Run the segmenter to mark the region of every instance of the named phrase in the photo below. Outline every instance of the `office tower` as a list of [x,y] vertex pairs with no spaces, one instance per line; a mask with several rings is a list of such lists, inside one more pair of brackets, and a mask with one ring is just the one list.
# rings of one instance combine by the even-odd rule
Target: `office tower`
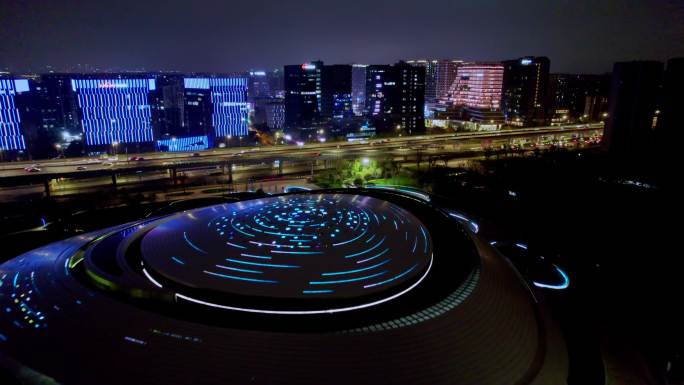
[[134,144],[137,151],[153,142],[153,132],[151,123],[150,92],[156,90],[155,79],[147,78],[138,78],[122,75],[103,78],[95,77],[71,79],[72,89],[76,93],[82,122],[83,133],[86,146],[94,149],[120,145],[127,148]]
[[322,120],[338,119],[353,116],[352,101],[352,65],[325,65],[322,67],[321,82],[321,107],[320,116]]
[[488,124],[486,128],[478,126],[473,128],[480,129],[496,129],[503,121],[503,116],[500,107],[503,77],[503,65],[499,63],[474,63],[462,63],[458,68],[457,75],[446,96],[442,99],[441,103],[460,110],[463,120],[472,122]]
[[78,113],[78,102],[71,86],[71,78],[74,76],[70,74],[43,74],[36,82],[35,86],[40,117],[40,126],[45,129],[54,129],[66,132],[71,135],[80,134],[82,130]]
[[269,87],[269,96],[272,97],[284,98],[285,94],[284,87],[284,74],[282,69],[274,69],[266,73],[267,80]]
[[250,71],[248,74],[248,91],[247,95],[250,102],[257,98],[261,98],[270,97],[271,95],[269,80],[265,71]]
[[458,66],[462,64],[463,62],[459,60],[443,59],[445,60],[438,60],[436,65],[435,78],[435,102],[444,98],[448,94],[450,86],[452,85],[457,76]]
[[409,60],[405,62],[410,65],[424,68],[425,72],[425,103],[431,104],[436,102],[437,96],[436,87],[437,81],[437,77],[438,61],[436,60],[418,59],[420,60]]
[[[249,109],[247,99],[248,78],[242,76],[219,76],[215,77],[184,77],[185,101],[185,122],[196,132],[207,132],[211,143],[211,137],[222,140],[235,136],[244,136],[248,134],[249,116]],[[212,127],[210,131],[204,129],[208,125]]]
[[603,119],[607,116],[608,100],[608,95],[610,87],[610,75],[561,74],[550,74],[547,98],[547,117],[552,125],[579,122],[598,121]]
[[273,130],[280,130],[284,128],[285,122],[285,105],[283,100],[278,98],[274,98],[266,103],[266,121],[267,127]]
[[550,61],[547,57],[524,57],[518,59],[503,61],[504,69],[502,89],[502,108],[507,124],[521,126],[543,125],[545,121],[547,99],[546,94],[549,75]]
[[660,95],[664,63],[655,61],[634,61],[632,62],[617,62],[613,68],[611,90],[609,100],[609,115],[604,136],[604,143],[611,153],[620,156],[633,155],[640,151],[649,150],[653,139],[653,132],[656,127],[659,110],[658,104]]
[[22,94],[28,94],[30,90],[28,79],[17,79],[10,77],[0,77],[0,153],[1,159],[10,159],[16,157],[17,152],[26,150],[26,139],[18,100]]
[[676,146],[681,143],[682,129],[680,121],[681,117],[680,115],[684,104],[684,57],[668,59],[663,85],[663,91],[661,115],[658,130],[658,144],[663,152],[670,152],[670,156],[674,154]]
[[160,139],[174,136],[176,137],[191,136],[195,134],[185,123],[184,119],[185,113],[185,100],[183,75],[179,74],[162,74],[156,76],[155,80],[156,84],[156,91],[152,93],[152,118],[155,137]]
[[284,67],[285,107],[285,124],[286,128],[297,129],[306,128],[311,126],[320,119],[322,98],[321,81],[323,63],[319,61],[317,62],[307,63],[300,65],[288,65]]
[[374,127],[379,132],[405,133],[409,134],[424,132],[424,116],[425,68],[420,66],[413,66],[403,62],[400,62],[392,66],[388,65],[371,65],[366,68],[366,107]]
[[366,69],[367,65],[363,64],[352,64],[352,108],[355,116],[361,116],[365,114],[366,85]]

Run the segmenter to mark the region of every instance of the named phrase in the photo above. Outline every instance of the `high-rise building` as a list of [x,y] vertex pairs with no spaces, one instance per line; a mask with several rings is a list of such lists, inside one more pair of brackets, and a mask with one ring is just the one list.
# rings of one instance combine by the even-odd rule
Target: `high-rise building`
[[156,138],[186,137],[195,135],[191,128],[185,124],[185,100],[183,75],[179,74],[161,74],[156,76],[156,91],[152,93],[152,123]]
[[670,157],[674,158],[677,154],[676,147],[681,143],[682,135],[681,115],[682,106],[684,106],[684,57],[668,59],[665,77],[663,91],[661,115],[657,134],[657,143],[662,154],[666,157]]
[[501,106],[502,85],[503,77],[503,65],[499,63],[464,63],[457,69],[457,76],[451,86],[447,96],[447,100],[454,105],[471,108],[493,110],[499,110]]
[[266,73],[267,81],[269,85],[269,96],[274,97],[280,98],[284,98],[285,94],[284,87],[284,73],[282,69],[275,69]]
[[321,82],[321,106],[320,117],[325,120],[336,118],[343,118],[353,116],[352,101],[352,65],[322,65]]
[[350,118],[353,114],[352,97],[352,65],[325,65],[320,61],[298,65],[291,65],[285,66],[285,128],[296,129],[302,138],[314,138],[318,132],[325,127],[335,126],[335,120]]
[[209,83],[209,78],[183,78],[183,88],[182,105],[183,117],[181,129],[172,136],[171,139],[181,137],[202,137],[213,146],[216,142],[216,133],[214,129],[213,122],[214,109],[213,105],[211,85]]
[[36,84],[37,103],[39,103],[40,121],[39,126],[44,129],[54,129],[62,131],[66,131],[70,134],[80,134],[82,130],[78,113],[78,103],[71,87],[71,81],[72,75],[68,74],[56,74],[52,73],[41,75]]
[[546,107],[550,60],[546,57],[524,57],[517,59],[504,61],[502,108],[507,124],[519,126],[544,125],[546,117]]
[[[17,79],[9,77],[0,77],[0,153],[3,159],[16,156],[16,152],[26,150],[26,143],[25,134],[22,122],[22,118],[17,99],[20,95],[30,92],[29,83],[27,79]],[[3,154],[8,153],[8,155]]]
[[248,74],[248,92],[247,96],[250,101],[254,100],[256,98],[261,98],[268,97],[272,96],[270,88],[269,80],[265,71],[250,71]]
[[371,65],[366,68],[366,106],[367,112],[377,132],[414,133],[424,132],[425,80],[425,68],[420,66],[413,66],[403,62],[400,62],[392,66],[388,65]]
[[266,121],[267,127],[273,130],[280,130],[284,128],[285,122],[285,106],[283,100],[278,98],[274,98],[269,101],[266,105]]
[[654,138],[654,131],[658,124],[659,104],[664,66],[662,62],[653,61],[616,62],[613,68],[610,97],[609,102],[609,114],[604,136],[604,143],[611,153],[620,156],[628,155],[649,150]]
[[352,108],[355,116],[361,116],[365,114],[366,88],[366,69],[367,65],[363,64],[352,64]]
[[460,64],[457,69],[457,75],[445,96],[440,100],[440,104],[444,105],[449,109],[455,109],[461,120],[474,123],[473,129],[481,130],[497,129],[503,121],[503,116],[500,107],[503,77],[503,65],[499,63],[492,63],[472,62]]
[[284,67],[285,107],[285,124],[286,128],[299,129],[311,126],[320,119],[322,99],[322,79],[323,63],[319,61],[318,62],[306,63],[299,65],[288,65]]
[[437,78],[438,60],[418,59],[420,60],[408,60],[406,63],[413,66],[421,67],[425,69],[425,103],[431,104],[436,102],[437,96],[436,86],[437,84]]
[[184,77],[186,120],[186,125],[197,127],[197,132],[202,132],[208,123],[212,131],[207,135],[214,137],[219,141],[235,136],[244,136],[248,134],[249,116],[249,109],[247,98],[248,79],[243,76],[218,76],[214,77]]
[[574,122],[598,121],[607,116],[608,100],[608,95],[610,87],[610,75],[560,74],[550,74],[547,96],[547,116],[551,124],[562,124]]
[[435,75],[435,101],[443,99],[448,93],[450,88],[457,76],[458,67],[464,62],[462,61],[449,59],[437,60]]
[[128,147],[132,144],[136,144],[136,149],[146,148],[149,142],[150,148],[154,138],[151,121],[150,92],[156,90],[156,83],[154,78],[136,78],[123,75],[105,78],[95,77],[71,79],[72,89],[77,95],[85,143],[89,147],[100,147],[117,146]]

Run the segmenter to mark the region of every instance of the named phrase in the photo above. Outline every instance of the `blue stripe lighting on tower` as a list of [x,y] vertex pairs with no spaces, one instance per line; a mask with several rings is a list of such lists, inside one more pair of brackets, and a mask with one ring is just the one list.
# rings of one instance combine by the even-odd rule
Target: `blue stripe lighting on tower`
[[159,151],[177,152],[186,151],[195,151],[209,149],[208,137],[204,136],[185,137],[157,140],[156,146]]
[[28,81],[25,79],[0,79],[0,150],[25,150],[26,146],[24,137],[21,131],[21,118],[15,102],[15,96],[20,93],[29,91]]
[[125,79],[72,79],[72,88],[77,94],[79,106],[82,112],[82,123],[86,145],[108,145],[114,142],[123,143],[153,142],[153,132],[151,122],[151,110],[148,98],[150,91],[156,89],[154,79]]
[[213,107],[212,116],[212,120],[215,136],[219,137],[224,136],[243,136],[247,135],[249,109],[247,101],[247,95],[248,79],[245,77],[222,77],[218,78],[184,78],[184,85],[186,89],[209,89],[211,92],[211,99]]

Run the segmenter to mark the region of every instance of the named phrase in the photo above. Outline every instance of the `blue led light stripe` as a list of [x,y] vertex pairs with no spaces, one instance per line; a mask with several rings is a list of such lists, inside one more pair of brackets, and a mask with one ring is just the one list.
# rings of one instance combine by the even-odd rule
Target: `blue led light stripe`
[[183,236],[186,243],[191,247],[197,251],[203,254],[207,254],[207,252],[200,248],[190,241],[190,240],[187,235],[187,232],[183,232]]
[[230,242],[226,242],[226,244],[227,244],[234,247],[242,249],[247,249],[247,247],[235,244]]
[[381,271],[381,272],[367,276],[340,280],[328,281],[310,281],[309,284],[314,285],[334,284],[341,283],[346,283],[359,281],[377,277],[386,273],[386,271]]
[[320,275],[325,276],[331,276],[349,274],[370,270],[383,265],[389,262],[390,260],[391,259],[387,259],[387,260],[371,266],[363,268],[351,270],[343,271],[328,273],[323,273]]
[[368,288],[378,286],[395,280],[398,279],[407,274],[413,270],[417,267],[417,264],[415,265],[403,272],[389,279],[377,283],[366,285],[364,285],[364,288]]
[[359,264],[376,259],[382,256],[390,250],[391,249],[387,248],[381,252],[377,254],[372,257],[365,259],[357,261],[356,263]]
[[273,259],[269,256],[263,256],[251,254],[246,253],[242,253],[239,255],[246,257],[260,259]]
[[251,282],[266,283],[276,283],[278,282],[274,280],[270,280],[258,279],[241,277],[237,276],[229,275],[218,273],[207,271],[205,269],[204,273],[211,275],[229,279],[245,281]]
[[300,266],[294,265],[273,264],[261,263],[244,261],[227,258],[226,259],[227,261],[240,264],[269,267],[282,268],[300,268]]
[[364,254],[369,252],[373,250],[379,246],[385,241],[386,237],[383,237],[380,241],[369,249],[356,253],[345,256],[345,258],[350,258]]
[[242,269],[238,268],[220,265],[215,265],[216,267],[229,270],[242,272],[258,274],[262,274],[264,272],[257,270]]

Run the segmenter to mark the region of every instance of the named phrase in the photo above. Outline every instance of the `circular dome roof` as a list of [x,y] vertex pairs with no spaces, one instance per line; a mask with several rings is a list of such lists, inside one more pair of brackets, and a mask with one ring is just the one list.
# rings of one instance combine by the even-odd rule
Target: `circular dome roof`
[[186,289],[222,295],[270,299],[297,299],[295,303],[308,309],[334,310],[333,301],[343,299],[345,307],[361,306],[393,298],[415,285],[427,274],[432,258],[432,249],[430,236],[418,218],[395,204],[367,196],[351,195],[318,194],[275,197],[211,207],[175,216],[146,233],[141,243],[142,260],[150,279],[175,286],[181,294]]

